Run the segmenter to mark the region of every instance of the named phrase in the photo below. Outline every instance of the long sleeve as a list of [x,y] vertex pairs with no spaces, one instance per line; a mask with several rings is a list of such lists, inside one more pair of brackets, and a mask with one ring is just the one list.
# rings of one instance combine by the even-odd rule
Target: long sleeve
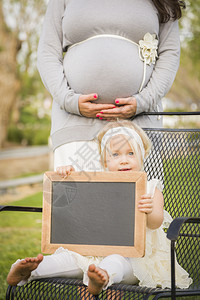
[[50,0],[47,9],[45,16],[42,32],[39,43],[37,57],[37,66],[42,80],[45,86],[52,96],[55,101],[60,105],[61,109],[74,114],[80,115],[78,104],[78,99],[80,95],[75,93],[69,86],[66,79],[63,68],[63,42],[62,23],[62,19],[65,9],[65,0]]
[[142,112],[155,111],[158,104],[160,100],[164,97],[171,87],[175,78],[179,66],[180,56],[180,41],[179,34],[178,21],[170,21],[166,23],[160,24],[159,41],[158,53],[158,57],[150,80],[144,89],[139,93],[134,95],[137,101],[137,108],[136,115]]

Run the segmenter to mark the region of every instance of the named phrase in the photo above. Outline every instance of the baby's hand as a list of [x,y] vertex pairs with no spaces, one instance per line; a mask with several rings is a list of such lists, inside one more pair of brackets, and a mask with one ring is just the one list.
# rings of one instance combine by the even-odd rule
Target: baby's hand
[[72,171],[75,171],[74,167],[70,165],[66,166],[57,167],[56,170],[58,174],[64,177],[66,177],[71,174]]
[[140,199],[138,207],[139,211],[149,214],[150,213],[152,213],[153,209],[153,202],[152,198],[150,194],[145,194],[141,196],[141,201]]

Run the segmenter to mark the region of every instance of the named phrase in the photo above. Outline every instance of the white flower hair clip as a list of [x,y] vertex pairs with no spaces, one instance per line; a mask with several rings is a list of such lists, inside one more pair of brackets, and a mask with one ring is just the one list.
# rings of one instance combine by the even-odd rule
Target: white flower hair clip
[[146,62],[147,65],[155,64],[156,60],[157,56],[158,58],[157,51],[158,45],[158,41],[155,34],[146,33],[144,36],[143,40],[140,40],[139,42],[140,52],[140,56],[141,60]]

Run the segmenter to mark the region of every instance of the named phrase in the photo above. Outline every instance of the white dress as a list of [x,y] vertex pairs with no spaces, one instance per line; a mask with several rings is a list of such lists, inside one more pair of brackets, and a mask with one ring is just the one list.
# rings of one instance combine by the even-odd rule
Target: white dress
[[[147,228],[146,233],[146,241],[145,256],[142,258],[125,258],[116,254],[105,257],[83,256],[72,251],[62,248],[57,249],[55,253],[45,257],[36,270],[32,271],[30,279],[21,281],[18,285],[22,285],[31,280],[46,277],[52,277],[83,278],[83,283],[88,285],[88,280],[87,271],[90,264],[94,264],[106,270],[109,276],[109,281],[104,289],[114,283],[118,283],[122,282],[127,284],[139,282],[139,286],[145,286],[153,288],[159,286],[163,288],[171,288],[170,243],[163,229],[168,227],[172,220],[171,216],[164,209],[164,220],[162,225],[158,229],[152,230]],[[180,288],[188,288],[192,281],[188,274],[176,261],[176,286]],[[147,183],[147,192],[153,196],[156,187],[162,192],[162,185],[160,181],[155,178]]]

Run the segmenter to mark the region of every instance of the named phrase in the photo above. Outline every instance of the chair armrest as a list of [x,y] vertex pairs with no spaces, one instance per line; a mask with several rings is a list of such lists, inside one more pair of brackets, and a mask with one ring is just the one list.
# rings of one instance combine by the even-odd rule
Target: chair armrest
[[0,206],[0,212],[3,211],[17,211],[32,212],[42,212],[42,208],[38,207],[33,207],[17,206],[9,206],[5,205],[7,206]]
[[178,239],[179,233],[183,224],[186,223],[200,223],[200,218],[198,217],[177,217],[179,218],[175,218],[171,223],[167,231],[167,238],[171,240],[172,241],[176,241]]
[[170,225],[167,231],[167,238],[170,239],[171,243],[171,299],[174,300],[176,299],[176,292],[175,273],[175,248],[176,240],[178,239],[181,228],[184,223],[200,223],[200,218],[196,217],[179,217],[175,219],[174,219]]

